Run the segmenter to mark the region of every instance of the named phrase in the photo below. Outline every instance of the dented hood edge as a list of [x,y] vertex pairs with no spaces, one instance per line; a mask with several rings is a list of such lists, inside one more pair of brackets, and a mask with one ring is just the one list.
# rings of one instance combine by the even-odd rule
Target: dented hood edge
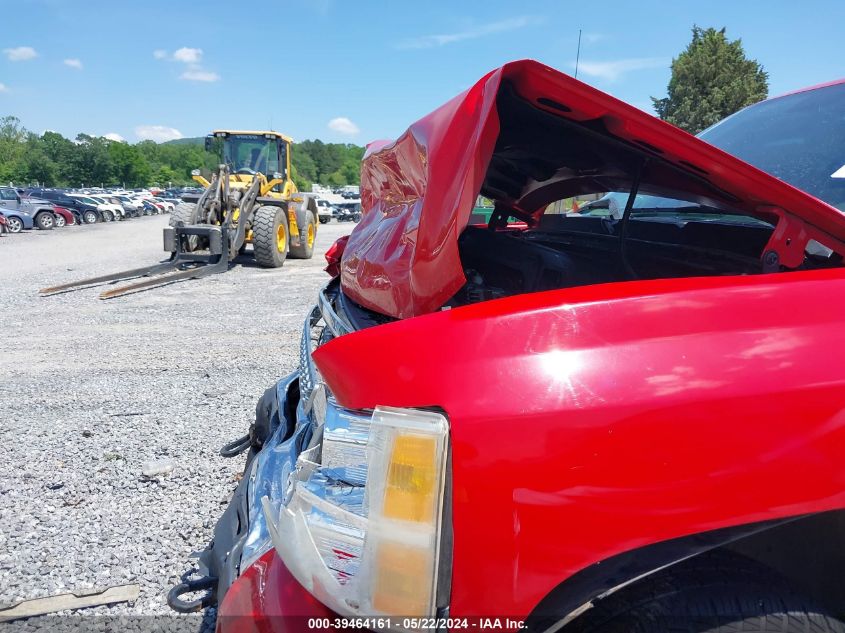
[[836,240],[845,240],[845,218],[838,210],[687,133],[613,97],[538,62],[528,60],[509,63],[487,74],[475,85],[410,126],[397,140],[370,143],[362,161],[361,186],[362,218],[345,245],[339,267],[344,293],[365,307],[399,319],[437,311],[465,282],[458,249],[458,238],[468,222],[476,198],[479,193],[500,131],[495,99],[505,79],[526,100],[548,99],[565,104],[568,111],[559,114],[575,122],[600,119],[613,136],[669,162],[676,168],[702,179],[741,202],[736,207],[767,218],[782,216],[770,213],[773,207],[784,210],[788,217],[810,225],[814,235],[830,235]]

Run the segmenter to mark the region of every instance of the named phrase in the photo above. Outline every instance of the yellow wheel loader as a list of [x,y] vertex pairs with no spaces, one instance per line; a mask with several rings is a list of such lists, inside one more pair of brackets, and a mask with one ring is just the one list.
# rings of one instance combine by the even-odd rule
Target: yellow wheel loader
[[254,258],[260,267],[278,268],[289,258],[312,258],[318,223],[318,209],[314,196],[299,193],[291,178],[291,138],[277,132],[216,130],[206,138],[206,149],[216,153],[222,159],[217,171],[208,178],[198,170],[193,171],[193,178],[204,187],[203,193],[184,197],[171,214],[170,226],[164,230],[164,249],[170,253],[170,260],[155,265],[82,280],[40,290],[43,296],[91,285],[141,277],[151,277],[101,293],[100,298],[104,299],[189,278],[195,278],[227,270],[231,262],[251,244]]

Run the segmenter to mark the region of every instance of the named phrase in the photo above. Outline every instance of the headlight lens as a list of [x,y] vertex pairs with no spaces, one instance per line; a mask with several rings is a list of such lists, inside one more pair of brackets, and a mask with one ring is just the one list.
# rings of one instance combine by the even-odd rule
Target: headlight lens
[[332,609],[343,614],[422,616],[435,615],[437,575],[449,571],[439,569],[441,524],[443,511],[448,433],[448,420],[440,413],[378,406],[372,413],[343,410],[329,398],[324,423],[317,432],[322,432],[322,441],[299,455],[295,471],[291,474],[286,499],[276,506],[266,497],[262,501],[273,544],[293,575],[303,586]]

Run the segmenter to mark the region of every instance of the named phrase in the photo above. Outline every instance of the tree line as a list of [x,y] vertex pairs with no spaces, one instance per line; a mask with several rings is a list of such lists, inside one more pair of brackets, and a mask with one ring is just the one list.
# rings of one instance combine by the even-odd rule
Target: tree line
[[[195,169],[214,170],[220,158],[204,150],[204,138],[186,139],[171,143],[158,143],[147,140],[135,144],[82,134],[71,140],[56,132],[47,131],[40,135],[27,130],[16,116],[0,117],[0,183],[31,184],[61,187],[104,186],[116,185],[131,188],[157,185],[162,187],[192,184],[191,171]],[[360,162],[365,148],[356,145],[324,143],[319,140],[308,140],[294,145],[292,152],[293,177],[299,189],[308,190],[313,182],[331,186],[356,185],[360,180]]]

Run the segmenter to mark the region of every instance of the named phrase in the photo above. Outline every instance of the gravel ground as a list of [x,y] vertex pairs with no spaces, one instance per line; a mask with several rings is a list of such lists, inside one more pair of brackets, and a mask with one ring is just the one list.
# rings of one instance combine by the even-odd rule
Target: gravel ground
[[[180,283],[107,301],[98,300],[96,288],[41,299],[36,293],[40,287],[153,263],[163,258],[160,232],[168,217],[154,216],[122,222],[0,237],[0,321],[4,326],[0,367],[3,393],[0,410],[0,603],[127,583],[140,583],[140,597],[135,603],[83,610],[88,615],[127,616],[120,628],[207,630],[214,624],[213,612],[201,616],[172,616],[164,595],[193,564],[189,554],[204,547],[235,486],[243,461],[218,456],[218,447],[244,433],[252,420],[255,402],[265,388],[295,368],[302,322],[326,276],[324,253],[336,238],[351,231],[352,224],[320,225],[313,260],[288,260],[282,269],[264,270],[247,261],[224,274]],[[37,618],[4,628],[49,630],[61,624],[80,627],[80,617]],[[173,473],[150,480],[141,477],[144,461],[174,460]],[[84,617],[85,628],[114,627],[114,619]]]

